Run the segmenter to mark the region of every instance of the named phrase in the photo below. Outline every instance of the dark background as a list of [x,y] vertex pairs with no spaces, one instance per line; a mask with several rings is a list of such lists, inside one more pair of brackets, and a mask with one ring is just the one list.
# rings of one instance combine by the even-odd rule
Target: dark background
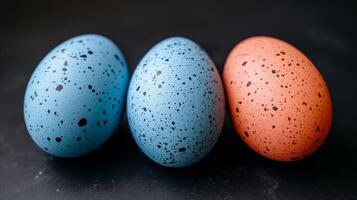
[[[331,3],[324,1],[234,1],[230,2],[218,1],[160,1],[79,1],[35,1],[1,0],[0,49],[0,199],[203,199],[357,199],[357,104],[356,7],[352,2],[338,1]],[[325,78],[332,95],[334,107],[334,117],[332,129],[324,145],[312,156],[302,161],[293,163],[279,163],[262,158],[248,149],[235,134],[228,116],[220,140],[210,155],[197,165],[182,169],[171,169],[158,166],[143,155],[132,139],[125,118],[112,138],[101,148],[89,155],[75,159],[59,159],[47,155],[33,143],[25,128],[23,117],[23,95],[30,75],[43,56],[58,44],[71,37],[86,33],[95,33],[105,35],[117,43],[123,52],[132,71],[143,55],[156,43],[169,36],[185,36],[199,43],[210,55],[221,72],[227,55],[236,43],[247,37],[255,35],[268,35],[277,37],[287,41],[300,49],[314,62]]]

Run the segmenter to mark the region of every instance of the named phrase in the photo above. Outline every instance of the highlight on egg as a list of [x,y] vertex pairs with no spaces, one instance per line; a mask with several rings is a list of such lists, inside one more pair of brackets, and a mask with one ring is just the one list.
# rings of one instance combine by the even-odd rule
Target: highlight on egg
[[267,158],[280,161],[293,161],[300,160],[314,153],[324,142],[329,132],[332,120],[332,102],[328,88],[321,74],[311,61],[295,47],[279,39],[263,36],[258,36],[246,39],[237,44],[230,53],[225,63],[223,77],[227,100],[231,116],[235,129],[244,142],[257,153]]
[[161,165],[169,167],[185,167],[198,162],[210,152],[216,143],[220,135],[224,119],[225,101],[223,87],[219,74],[213,62],[204,50],[194,42],[188,39],[180,37],[174,37],[163,40],[153,47],[143,58],[137,66],[130,82],[127,99],[127,116],[132,135],[139,147],[150,159]]
[[34,142],[43,150],[52,155],[60,157],[76,157],[91,152],[103,144],[113,134],[119,123],[123,112],[126,95],[129,79],[128,69],[124,57],[119,49],[112,41],[105,37],[93,34],[88,34],[72,38],[55,47],[51,52],[46,55],[35,69],[28,83],[24,100],[24,116],[27,129]]

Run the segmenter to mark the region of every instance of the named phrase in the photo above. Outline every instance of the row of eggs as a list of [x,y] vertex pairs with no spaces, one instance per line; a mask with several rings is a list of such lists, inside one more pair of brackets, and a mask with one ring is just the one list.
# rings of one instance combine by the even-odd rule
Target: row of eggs
[[130,81],[127,63],[119,48],[109,39],[99,35],[90,34],[74,37],[57,46],[43,59],[32,74],[26,90],[24,102],[24,116],[27,129],[35,143],[49,154],[60,157],[76,157],[93,151],[109,139],[118,126],[126,106],[127,117],[132,135],[139,147],[147,156],[158,164],[170,167],[184,167],[198,162],[208,154],[217,142],[221,133],[225,114],[225,103],[227,102],[234,127],[238,134],[249,147],[264,157],[280,161],[289,161],[300,160],[316,151],[324,141],[329,131],[332,119],[332,103],[327,86],[318,70],[306,56],[293,46],[281,40],[264,36],[247,38],[236,45],[229,55],[224,66],[223,83],[213,62],[204,50],[193,41],[180,37],[168,38],[155,45],[142,59],[137,66]]

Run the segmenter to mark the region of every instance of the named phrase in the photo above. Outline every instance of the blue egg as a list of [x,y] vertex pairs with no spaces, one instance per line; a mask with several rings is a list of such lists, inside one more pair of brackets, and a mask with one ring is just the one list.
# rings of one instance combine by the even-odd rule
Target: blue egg
[[133,137],[140,148],[150,159],[161,165],[169,167],[183,167],[191,165],[199,161],[207,155],[212,149],[219,138],[224,121],[225,109],[225,103],[223,87],[219,74],[214,64],[205,51],[192,41],[188,39],[180,37],[173,37],[165,40],[153,47],[144,57],[138,65],[133,75],[129,86],[127,100],[127,110],[128,120]]
[[24,114],[26,126],[34,142],[41,148],[49,154],[60,157],[76,157],[90,152],[102,145],[113,133],[119,124],[123,111],[129,79],[128,68],[122,53],[112,41],[100,35],[89,34],[75,37],[64,42],[52,50],[39,64],[33,73],[28,83],[25,95],[24,104]]

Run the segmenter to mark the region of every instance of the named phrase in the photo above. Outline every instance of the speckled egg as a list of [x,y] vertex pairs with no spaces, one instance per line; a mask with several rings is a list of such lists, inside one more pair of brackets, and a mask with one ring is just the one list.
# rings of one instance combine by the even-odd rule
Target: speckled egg
[[322,76],[312,62],[302,53],[290,44],[275,38],[262,36],[249,38],[239,43],[230,53],[225,64],[223,77],[232,120],[235,128],[239,135],[248,146],[261,155],[274,160],[283,161],[295,161],[305,158],[317,150],[327,137],[332,122],[332,104],[328,88]]
[[173,37],[165,40],[153,47],[144,57],[138,65],[134,73],[129,87],[127,101],[127,110],[128,120],[133,137],[140,148],[150,159],[161,165],[169,167],[181,167],[188,166],[199,161],[209,153],[219,138],[224,119],[224,113],[225,103],[223,87],[219,74],[214,64],[205,51],[192,41],[188,39],[180,37]]
[[102,145],[113,133],[120,122],[120,118],[123,112],[129,78],[127,65],[121,52],[113,42],[103,36],[90,34],[75,37],[64,42],[52,50],[39,64],[33,73],[30,79],[26,90],[24,102],[24,115],[27,128],[32,138],[37,145],[49,154],[60,157],[76,157],[90,152]]

